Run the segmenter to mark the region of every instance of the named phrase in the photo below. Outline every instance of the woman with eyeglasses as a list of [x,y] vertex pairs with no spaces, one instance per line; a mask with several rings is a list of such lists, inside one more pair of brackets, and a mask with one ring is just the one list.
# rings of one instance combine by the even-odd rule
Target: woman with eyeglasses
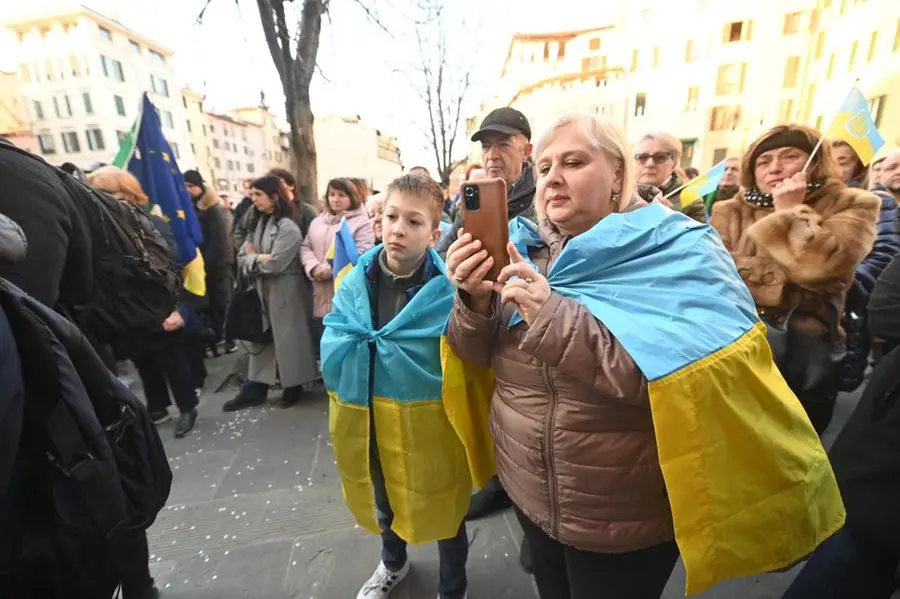
[[682,212],[700,222],[706,221],[704,204],[698,200],[685,207],[681,205],[680,189],[687,180],[679,167],[682,156],[681,143],[673,136],[664,132],[649,132],[643,136],[636,147],[634,155],[637,168],[637,180],[639,184],[652,185],[662,192],[665,203],[674,209]]

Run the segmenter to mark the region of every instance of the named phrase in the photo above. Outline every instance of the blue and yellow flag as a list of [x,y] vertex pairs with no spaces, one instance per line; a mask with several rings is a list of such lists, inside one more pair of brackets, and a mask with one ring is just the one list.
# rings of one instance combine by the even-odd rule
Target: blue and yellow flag
[[348,273],[334,297],[332,312],[325,317],[321,349],[323,380],[330,399],[329,428],[345,501],[362,528],[374,534],[381,532],[376,516],[370,463],[371,425],[375,427],[374,439],[390,503],[395,516],[391,529],[408,542],[422,543],[455,537],[469,507],[471,484],[465,450],[444,410],[440,339],[453,303],[455,288],[448,282],[441,259],[430,249],[428,266],[435,273],[392,320],[379,330],[374,327],[367,272],[382,249],[380,245],[360,257],[359,264]]
[[356,264],[359,259],[359,252],[346,219],[342,218],[333,242],[326,257],[332,269],[334,280],[335,291],[338,288],[342,280]]
[[142,102],[142,112],[133,142],[132,152],[126,168],[138,179],[151,202],[160,206],[165,219],[170,225],[178,250],[176,258],[183,271],[184,287],[194,295],[206,296],[205,271],[198,247],[203,240],[198,220],[192,203],[185,187],[185,183],[169,144],[163,134],[156,109],[145,92]]
[[[676,538],[687,572],[687,594],[701,593],[722,580],[774,571],[800,560],[844,524],[845,511],[829,460],[804,410],[774,364],[764,325],[759,321],[753,300],[715,230],[655,203],[635,211],[607,216],[589,231],[570,240],[549,271],[547,278],[554,291],[584,306],[609,329],[635,361],[647,379],[659,458],[673,515]],[[533,225],[521,218],[511,222],[510,237],[524,257],[528,248],[542,244]],[[516,314],[510,326],[522,321]]]
[[852,147],[864,165],[868,165],[878,151],[885,143],[870,112],[868,102],[858,87],[854,86],[849,93],[833,121],[827,132],[827,136],[843,140]]
[[681,192],[680,197],[682,205],[685,206],[716,190],[724,177],[726,166],[726,160],[723,160],[708,171],[688,183]]

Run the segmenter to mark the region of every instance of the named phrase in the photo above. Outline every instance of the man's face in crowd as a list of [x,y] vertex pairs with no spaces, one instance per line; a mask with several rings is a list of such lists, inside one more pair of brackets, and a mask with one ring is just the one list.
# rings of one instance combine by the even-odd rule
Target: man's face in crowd
[[832,152],[839,169],[841,179],[846,183],[850,182],[856,169],[858,159],[854,150],[849,145],[841,144],[834,147]]
[[503,178],[509,186],[513,184],[522,176],[524,163],[530,154],[532,147],[527,138],[521,134],[510,136],[499,133],[486,133],[482,139],[482,159],[488,178]]
[[739,185],[740,177],[740,162],[738,158],[728,158],[726,162],[725,171],[720,185],[730,187],[735,187]]
[[895,195],[900,193],[900,151],[893,153],[883,161],[880,176],[883,186]]
[[203,189],[200,187],[191,183],[186,183],[186,188],[191,198],[196,200],[200,198],[203,194]]

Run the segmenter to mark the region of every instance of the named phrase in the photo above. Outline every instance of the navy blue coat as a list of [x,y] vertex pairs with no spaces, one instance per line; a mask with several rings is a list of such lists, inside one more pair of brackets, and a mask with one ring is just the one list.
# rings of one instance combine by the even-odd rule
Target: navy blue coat
[[900,226],[898,226],[898,206],[894,197],[882,189],[878,188],[872,191],[882,200],[882,207],[876,229],[877,235],[872,251],[860,264],[857,268],[853,289],[848,300],[849,308],[861,312],[865,310],[875,286],[876,281],[895,255],[900,254]]

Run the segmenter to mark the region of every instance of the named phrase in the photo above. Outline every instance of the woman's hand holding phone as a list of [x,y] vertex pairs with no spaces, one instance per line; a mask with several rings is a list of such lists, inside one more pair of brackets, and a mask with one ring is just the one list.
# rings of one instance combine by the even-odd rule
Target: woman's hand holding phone
[[467,302],[469,308],[485,316],[490,315],[492,295],[494,291],[494,282],[484,279],[494,264],[494,260],[482,246],[481,241],[474,239],[472,235],[460,228],[458,238],[448,249],[446,263],[448,274],[452,284],[469,295],[471,302]]

